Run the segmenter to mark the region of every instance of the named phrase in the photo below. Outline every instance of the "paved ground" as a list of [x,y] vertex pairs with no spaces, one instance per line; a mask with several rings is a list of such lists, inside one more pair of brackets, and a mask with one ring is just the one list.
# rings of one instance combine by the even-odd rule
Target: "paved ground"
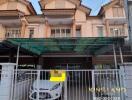
[[86,87],[88,86],[82,85],[75,85],[73,86],[69,86],[67,90],[67,96],[68,94],[67,99],[68,100],[92,100],[92,93],[89,92],[89,88]]

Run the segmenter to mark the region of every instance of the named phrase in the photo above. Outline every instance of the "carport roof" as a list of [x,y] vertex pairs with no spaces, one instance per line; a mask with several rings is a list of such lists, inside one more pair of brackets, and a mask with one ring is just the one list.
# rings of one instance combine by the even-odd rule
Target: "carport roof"
[[112,50],[113,43],[115,45],[122,45],[124,42],[124,38],[126,37],[89,37],[85,38],[83,37],[81,38],[30,38],[13,38],[5,40],[4,43],[10,44],[10,45],[15,47],[19,45],[23,50],[27,50],[27,51],[37,55],[42,55],[48,53],[69,53],[90,54],[96,55],[100,54],[105,53]]

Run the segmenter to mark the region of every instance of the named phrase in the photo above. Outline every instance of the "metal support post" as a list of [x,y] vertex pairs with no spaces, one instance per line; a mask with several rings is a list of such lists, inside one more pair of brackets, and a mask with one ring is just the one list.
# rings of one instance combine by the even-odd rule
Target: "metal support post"
[[113,43],[113,49],[114,59],[115,67],[117,70],[117,59],[116,54],[115,45]]
[[122,51],[121,46],[119,46],[120,55],[121,63],[122,65],[124,63]]
[[18,46],[17,52],[16,65],[15,73],[13,74],[15,74],[15,78],[12,79],[16,79],[13,81],[15,82],[14,85],[14,94],[13,98],[15,99],[16,95],[16,89],[17,77],[17,73],[19,60],[20,48],[20,43]]

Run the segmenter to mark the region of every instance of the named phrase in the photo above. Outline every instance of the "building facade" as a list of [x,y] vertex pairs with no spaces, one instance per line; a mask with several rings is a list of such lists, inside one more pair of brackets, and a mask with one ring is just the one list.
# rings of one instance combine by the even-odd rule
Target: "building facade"
[[11,0],[4,0],[0,2],[0,17],[1,15],[0,21],[0,25],[1,33],[0,37],[1,39],[10,38],[41,38],[62,37],[99,37],[128,36],[128,30],[127,26],[125,13],[123,3],[118,1],[118,0],[111,1],[111,2],[103,6],[97,16],[92,16],[90,15],[91,9],[83,5],[82,5],[80,0],[72,1],[74,0],[46,0],[48,1],[42,0],[40,1],[40,5],[42,10],[42,14],[41,15],[37,15],[31,3],[26,0],[17,0],[19,1]]
[[[125,38],[128,39],[128,32],[127,19],[124,7],[123,0],[112,0],[106,5],[102,6],[97,16],[90,16],[91,9],[81,4],[83,2],[80,0],[40,0],[39,3],[43,14],[37,14],[34,8],[31,3],[27,0],[0,0],[0,68],[0,88],[5,91],[0,92],[0,100],[30,100],[28,99],[38,100],[42,99],[43,100],[54,100],[60,97],[59,100],[106,100],[131,100],[132,82],[131,78],[132,74],[131,61],[132,63],[132,53],[129,46],[125,44]],[[54,84],[51,81],[49,84],[49,76],[52,77],[51,70],[54,74],[58,73],[57,77],[65,76],[64,82]],[[123,89],[127,91],[110,91],[113,89]],[[58,93],[58,87],[63,83],[64,86],[60,88]],[[55,70],[56,69],[61,69],[61,71]],[[64,72],[62,76],[60,72]],[[14,66],[16,69],[14,72]],[[88,91],[92,89],[94,91]],[[51,85],[53,84],[53,89]],[[23,69],[26,68],[27,70]],[[38,69],[40,70],[33,70]]]

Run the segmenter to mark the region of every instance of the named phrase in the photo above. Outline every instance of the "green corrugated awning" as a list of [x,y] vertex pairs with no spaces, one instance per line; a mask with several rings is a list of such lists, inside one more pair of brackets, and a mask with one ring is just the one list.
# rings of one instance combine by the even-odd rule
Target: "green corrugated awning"
[[91,38],[93,37],[85,38],[81,37],[83,38],[30,38],[19,38],[7,39],[5,42],[12,45],[16,46],[20,45],[22,49],[28,50],[28,51],[38,55],[42,55],[48,53],[68,53],[66,52],[74,53],[72,52],[82,54],[87,53],[96,54],[100,53],[104,53],[109,50],[111,50],[111,47],[114,43],[115,45],[119,44],[123,44],[124,42],[124,37],[99,37]]

